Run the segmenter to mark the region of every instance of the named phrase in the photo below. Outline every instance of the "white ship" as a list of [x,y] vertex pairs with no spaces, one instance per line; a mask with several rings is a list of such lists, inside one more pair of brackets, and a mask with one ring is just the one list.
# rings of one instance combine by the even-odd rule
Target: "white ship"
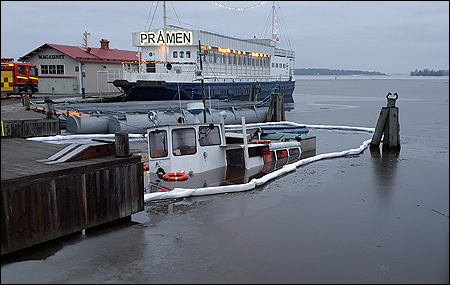
[[[283,96],[285,103],[293,103],[292,93],[295,87],[294,71],[295,59],[295,51],[277,48],[278,39],[276,31],[272,28],[272,39],[239,39],[202,30],[192,30],[165,24],[166,15],[164,11],[164,28],[132,33],[132,40],[133,46],[138,47],[140,58],[135,61],[123,63],[124,71],[123,79],[116,80],[112,83],[126,94],[126,101],[181,100],[196,100],[215,99],[233,101],[237,100],[246,101],[257,101],[263,99],[270,94],[273,88],[277,87]],[[275,17],[275,4],[272,8],[272,24]]]

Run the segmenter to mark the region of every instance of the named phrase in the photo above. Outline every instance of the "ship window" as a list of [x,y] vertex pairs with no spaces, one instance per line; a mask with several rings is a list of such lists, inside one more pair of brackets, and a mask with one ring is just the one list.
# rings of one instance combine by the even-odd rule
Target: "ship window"
[[228,95],[228,90],[226,89],[222,89],[221,92],[221,97],[226,97],[227,99]]
[[190,51],[186,51],[186,58],[190,58],[191,56],[191,52]]
[[272,63],[272,68],[276,67],[275,66],[275,63]]
[[154,62],[150,63],[147,63],[146,65],[146,69],[147,73],[155,73],[156,71],[156,67]]
[[278,68],[278,63],[276,63],[276,68]]
[[285,68],[285,64],[283,64],[283,68]]
[[213,126],[215,127],[211,129],[209,126],[200,126],[199,129],[199,142],[201,146],[203,146],[220,145],[221,141],[220,138],[220,134],[218,126]]
[[184,58],[184,51],[180,51],[179,56],[180,54],[180,58]]
[[161,157],[165,157],[168,155],[167,146],[167,132],[164,130],[158,130],[149,133],[149,140],[150,156],[153,158]]
[[174,155],[176,156],[194,154],[196,153],[195,130],[192,128],[185,128],[181,129],[173,129],[172,132],[172,150]]
[[177,51],[173,51],[173,58],[177,58],[178,56],[178,52]]

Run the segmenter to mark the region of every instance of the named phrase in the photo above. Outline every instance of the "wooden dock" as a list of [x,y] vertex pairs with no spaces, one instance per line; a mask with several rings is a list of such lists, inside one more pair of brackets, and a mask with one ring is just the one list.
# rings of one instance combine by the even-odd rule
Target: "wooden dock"
[[59,119],[55,117],[53,118],[47,118],[47,115],[42,112],[35,112],[33,107],[31,110],[27,110],[21,104],[17,103],[18,104],[11,105],[7,108],[2,106],[1,115],[2,138],[8,137],[17,138],[26,138],[40,136],[49,136],[58,135],[61,133]]
[[66,146],[33,141],[19,138],[2,139],[1,148],[1,255],[29,247],[33,245],[91,228],[105,223],[128,217],[137,212],[144,210],[144,193],[143,166],[140,156],[133,155],[119,158],[113,155],[62,163],[48,164],[37,161],[51,157]]

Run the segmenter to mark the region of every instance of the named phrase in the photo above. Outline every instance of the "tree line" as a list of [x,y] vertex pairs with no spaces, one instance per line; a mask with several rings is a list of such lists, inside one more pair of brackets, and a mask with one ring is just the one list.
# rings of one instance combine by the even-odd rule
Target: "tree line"
[[386,75],[386,74],[376,71],[372,71],[350,70],[336,69],[316,68],[303,68],[299,69],[294,69],[294,75]]
[[415,71],[411,71],[410,75],[413,76],[449,76],[449,70],[438,70],[436,71],[432,69],[432,70],[427,69],[421,70],[416,69]]

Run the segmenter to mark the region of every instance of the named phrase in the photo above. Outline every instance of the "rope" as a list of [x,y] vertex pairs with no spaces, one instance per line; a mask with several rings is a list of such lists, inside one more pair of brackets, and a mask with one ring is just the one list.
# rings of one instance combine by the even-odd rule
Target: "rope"
[[253,105],[255,107],[259,107],[267,103],[268,102],[269,102],[271,95],[278,95],[281,93],[277,92],[277,89],[279,88],[275,87],[273,89],[272,87],[271,93],[267,96]]

